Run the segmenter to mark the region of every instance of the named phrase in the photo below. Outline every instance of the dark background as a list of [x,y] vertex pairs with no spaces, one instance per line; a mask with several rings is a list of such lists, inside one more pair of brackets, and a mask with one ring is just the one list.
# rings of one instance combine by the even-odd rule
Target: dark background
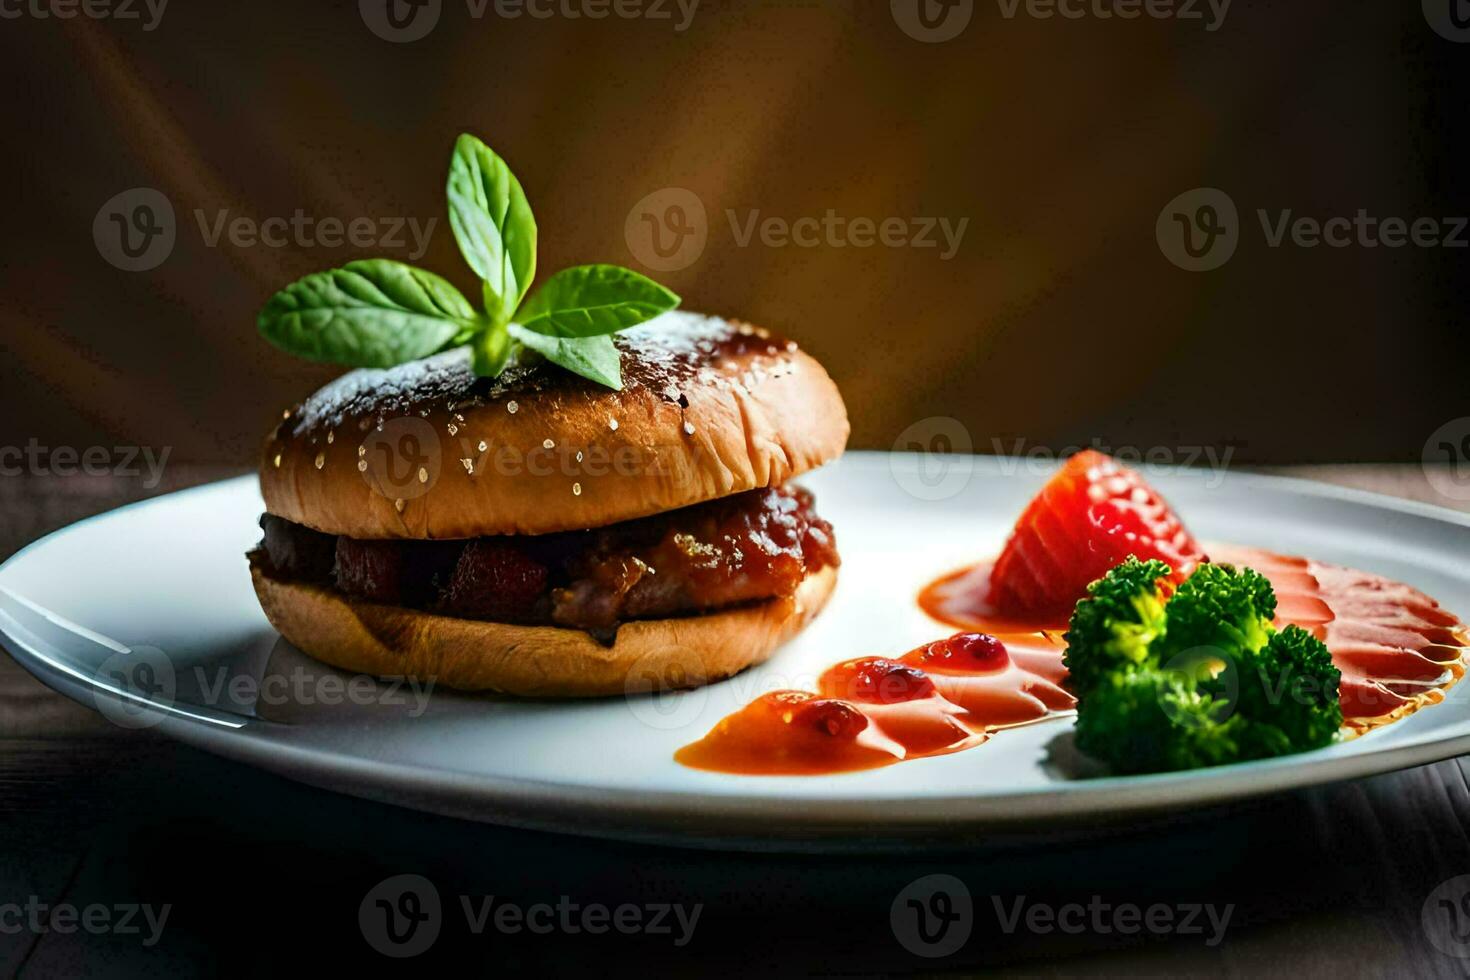
[[[593,260],[638,265],[623,235],[628,211],[644,196],[670,185],[693,189],[709,209],[709,247],[690,268],[656,275],[683,294],[689,308],[751,319],[797,338],[829,366],[850,404],[856,447],[888,449],[906,426],[931,415],[959,417],[982,452],[1015,445],[1234,446],[1236,462],[1416,461],[1431,431],[1467,411],[1466,250],[1267,247],[1254,210],[1291,208],[1299,216],[1445,217],[1470,213],[1462,160],[1449,142],[1466,106],[1467,48],[1432,33],[1417,2],[1236,1],[1217,32],[1200,21],[1003,18],[993,0],[978,1],[969,29],[948,43],[922,44],[899,30],[885,0],[705,0],[683,33],[670,21],[470,18],[463,0],[447,0],[436,30],[418,42],[392,45],[369,32],[355,2],[172,2],[153,32],[137,21],[0,19],[5,234],[0,239],[0,348],[7,364],[0,444],[172,446],[172,462],[251,464],[261,435],[281,410],[336,372],[285,357],[256,337],[253,316],[273,291],[297,276],[379,251],[403,259],[411,249],[206,246],[193,212],[235,215],[441,219],[421,264],[472,287],[444,219],[443,180],[454,135],[471,130],[505,155],[525,185],[540,223],[542,271]],[[725,209],[793,219],[808,215],[970,218],[958,255],[942,262],[936,249],[737,247]],[[1186,273],[1166,261],[1154,239],[1155,217],[1174,195],[1201,185],[1226,189],[1241,210],[1244,237],[1233,261],[1212,273]],[[105,263],[92,241],[93,218],[112,195],[142,185],[163,191],[177,211],[178,244],[158,269],[130,274]]]

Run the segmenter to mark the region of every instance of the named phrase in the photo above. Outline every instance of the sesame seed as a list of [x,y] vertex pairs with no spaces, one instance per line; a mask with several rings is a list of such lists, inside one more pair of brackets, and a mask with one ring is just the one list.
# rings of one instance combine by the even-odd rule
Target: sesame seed
[[473,460],[469,458],[464,458],[459,461],[465,466],[468,475],[473,475],[474,471],[473,464]]
[[278,469],[281,465],[282,459],[282,455],[278,452],[274,457],[274,466]]
[[478,444],[478,449],[480,452],[484,452],[488,450],[488,443],[482,439]]
[[334,443],[335,436],[334,431],[329,431],[326,440],[329,445]]
[[323,468],[325,461],[324,453],[318,453],[314,461],[315,467],[319,470]]
[[551,450],[555,448],[555,442],[549,438],[543,441],[543,448],[547,450]]
[[365,457],[367,451],[365,444],[358,446],[358,457]]
[[397,512],[401,514],[404,511],[405,503],[404,499],[395,499],[394,505]]
[[611,431],[617,431],[619,427],[619,422],[615,419],[609,419],[609,427]]
[[576,461],[580,463],[584,458],[584,454],[581,450],[576,453]]
[[429,476],[426,467],[420,467],[418,471],[418,478],[420,483],[427,484]]
[[367,460],[363,459],[358,461],[357,467],[360,472],[365,472],[368,468]]
[[511,414],[515,414],[518,410],[518,402],[512,400],[507,403],[506,409]]
[[463,415],[459,413],[455,413],[454,417],[457,422],[463,423],[465,420]]
[[283,412],[282,416],[283,420],[288,420],[291,416],[291,411],[288,409],[282,411]]
[[580,496],[582,492],[582,485],[578,482],[573,484],[572,491],[574,496]]
[[695,428],[693,424],[687,421],[683,425],[684,432],[689,435],[694,434]]
[[453,424],[449,424],[447,427],[448,434],[452,436],[456,435],[458,431],[458,427]]

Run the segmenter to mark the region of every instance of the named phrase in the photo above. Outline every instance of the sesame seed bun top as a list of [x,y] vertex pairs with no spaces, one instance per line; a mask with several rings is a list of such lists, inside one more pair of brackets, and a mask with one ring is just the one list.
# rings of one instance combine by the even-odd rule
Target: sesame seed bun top
[[622,356],[623,390],[616,392],[545,362],[513,366],[496,379],[475,377],[465,348],[384,370],[355,370],[332,382],[285,415],[264,446],[260,476],[267,512],[321,531],[361,538],[449,539],[502,534],[538,534],[602,526],[783,482],[841,455],[850,429],[841,396],[821,365],[790,342],[756,327],[693,314],[672,312],[614,338]]

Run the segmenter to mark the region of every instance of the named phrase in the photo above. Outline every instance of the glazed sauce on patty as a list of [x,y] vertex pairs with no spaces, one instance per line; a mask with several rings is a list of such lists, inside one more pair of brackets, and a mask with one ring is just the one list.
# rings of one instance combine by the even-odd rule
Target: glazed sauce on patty
[[831,526],[816,513],[813,497],[802,488],[784,485],[745,493],[593,530],[534,536],[485,537],[463,541],[362,540],[323,534],[267,514],[262,520],[264,539],[258,554],[263,567],[273,578],[320,584],[360,601],[422,609],[445,616],[599,631],[615,630],[623,621],[693,615],[793,595],[808,576],[840,562]]
[[[706,737],[677,751],[675,760],[694,768],[746,775],[813,775],[861,770],[965,750],[984,743],[1006,728],[1043,721],[1069,713],[1076,701],[1064,688],[1065,620],[1005,617],[988,605],[990,561],[942,576],[921,590],[918,603],[930,617],[968,633],[917,648],[897,660],[870,657],[840,662],[820,676],[819,692],[783,691],[767,694],[718,723]],[[1278,597],[1277,626],[1296,624],[1323,639],[1342,675],[1340,694],[1345,728],[1352,736],[1405,717],[1424,705],[1438,703],[1463,676],[1470,637],[1461,621],[1421,591],[1378,575],[1309,559],[1232,546],[1210,548],[1212,559],[1253,568],[1270,579]]]

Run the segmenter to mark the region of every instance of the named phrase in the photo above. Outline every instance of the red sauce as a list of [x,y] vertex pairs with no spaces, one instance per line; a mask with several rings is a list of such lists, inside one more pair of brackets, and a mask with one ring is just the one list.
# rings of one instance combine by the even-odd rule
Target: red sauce
[[1060,647],[1045,637],[1021,635],[998,638],[1000,642],[941,640],[913,650],[896,660],[873,656],[835,664],[818,678],[818,692],[780,691],[767,694],[719,722],[706,737],[677,751],[676,760],[692,768],[751,775],[807,775],[855,771],[959,751],[980,744],[998,729],[1036,722],[1070,710],[1076,700],[1059,686],[1065,674]]
[[[964,750],[985,742],[998,730],[1057,717],[1073,708],[1076,700],[1062,688],[1065,621],[1027,621],[1003,616],[987,606],[989,561],[944,576],[922,590],[918,601],[928,615],[967,633],[920,647],[895,660],[869,656],[833,665],[818,679],[819,692],[781,691],[765,695],[718,723],[706,737],[677,751],[675,760],[694,768],[738,774],[807,775],[864,770]],[[1218,546],[1208,549],[1213,559],[1253,567],[1271,580],[1278,597],[1277,625],[1296,624],[1315,633],[1328,647],[1343,676],[1340,693],[1346,726],[1353,735],[1403,717],[1422,706],[1443,700],[1445,691],[1463,676],[1470,635],[1459,620],[1417,589],[1373,574],[1311,560],[1240,547]]]
[[1067,629],[1069,614],[1062,614],[1054,618],[1040,619],[1007,615],[992,607],[988,599],[994,560],[987,560],[948,574],[931,583],[920,592],[917,602],[926,614],[939,621],[965,630],[995,633],[1027,633],[1040,632],[1059,635]]
[[723,720],[702,740],[680,749],[674,758],[689,767],[752,775],[798,775],[845,772],[875,768],[899,761],[905,756],[904,747],[873,724],[869,716],[855,705],[804,691],[769,692]]

